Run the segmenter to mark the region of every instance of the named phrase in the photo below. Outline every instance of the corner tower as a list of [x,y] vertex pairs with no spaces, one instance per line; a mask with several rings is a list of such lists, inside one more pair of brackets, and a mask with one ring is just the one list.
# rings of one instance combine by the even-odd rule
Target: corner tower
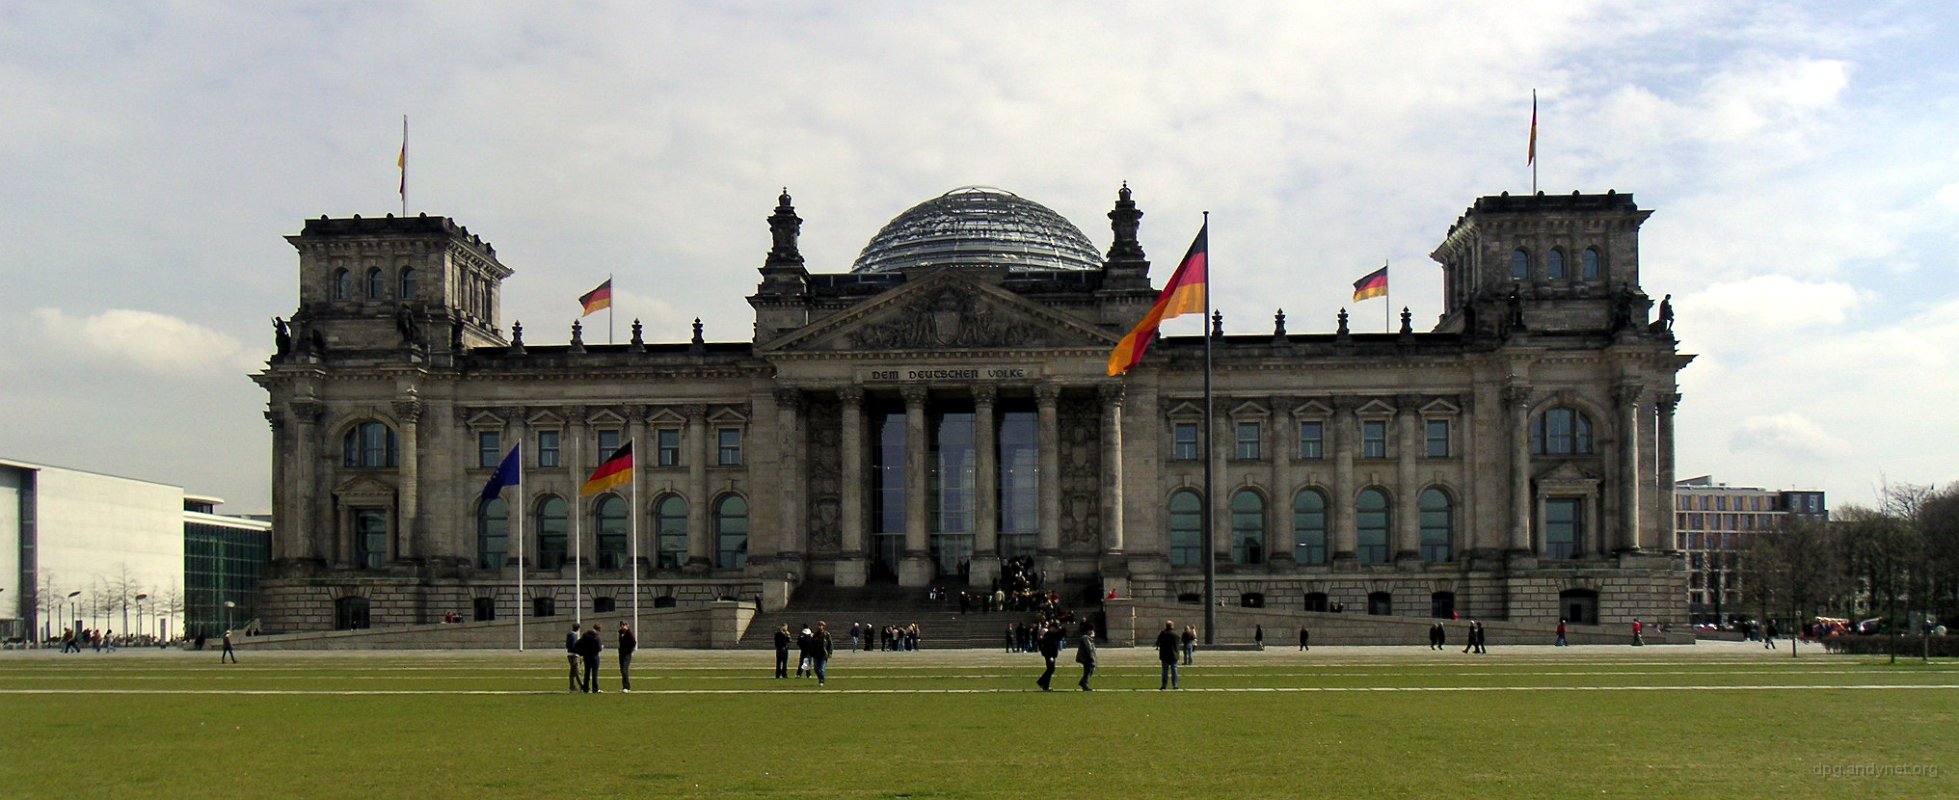
[[1431,255],[1444,269],[1445,310],[1436,330],[1443,332],[1490,333],[1604,333],[1643,328],[1652,301],[1640,289],[1638,231],[1652,212],[1638,208],[1631,194],[1602,194],[1511,196],[1507,194],[1479,198],[1451,227],[1444,241]]
[[300,304],[292,319],[289,337],[282,331],[279,356],[295,353],[319,356],[328,351],[372,351],[404,348],[426,352],[451,352],[469,347],[506,345],[499,324],[501,283],[514,272],[500,263],[492,246],[446,217],[389,217],[308,220],[300,234],[286,237],[299,253]]

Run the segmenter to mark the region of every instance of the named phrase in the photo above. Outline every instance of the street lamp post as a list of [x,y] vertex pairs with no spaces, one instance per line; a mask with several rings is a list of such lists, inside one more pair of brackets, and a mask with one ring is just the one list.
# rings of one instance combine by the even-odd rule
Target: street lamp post
[[231,612],[235,605],[233,601],[227,600],[222,604],[225,610],[224,615],[224,630],[228,633],[231,629]]
[[83,593],[80,589],[68,594],[65,612],[72,624],[72,629],[79,641],[81,628],[80,621],[77,617],[79,613],[78,597]]
[[142,603],[148,598],[147,593],[139,593],[133,598],[137,605],[137,628],[136,635],[138,642],[137,646],[141,646],[142,631],[144,626]]

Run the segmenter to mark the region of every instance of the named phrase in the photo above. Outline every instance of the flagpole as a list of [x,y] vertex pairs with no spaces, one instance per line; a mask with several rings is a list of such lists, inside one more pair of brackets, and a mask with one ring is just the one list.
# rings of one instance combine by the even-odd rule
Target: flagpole
[[1384,278],[1388,278],[1385,297],[1386,301],[1384,308],[1384,333],[1394,333],[1390,316],[1392,312],[1392,283],[1391,276],[1386,272],[1389,268],[1389,261],[1384,258]]
[[[639,473],[635,462],[631,481],[630,538],[630,557],[633,625],[636,632],[639,628],[640,622],[639,568],[637,550],[639,535],[639,504],[638,481]],[[637,461],[638,455],[636,451],[633,457]]]
[[401,216],[406,218],[406,204],[405,187],[406,167],[405,163],[408,134],[408,116],[403,114],[403,138],[401,152],[398,165],[401,170],[400,188]]
[[[607,306],[608,316],[608,344],[615,344],[614,333],[614,315],[616,303],[609,301]],[[611,285],[613,279],[613,275],[608,273],[607,285]]]
[[1532,174],[1532,194],[1536,195],[1538,184],[1538,168],[1535,159],[1535,148],[1537,140],[1537,101],[1536,90],[1533,88],[1532,101],[1532,113],[1529,146],[1529,157]]
[[1208,211],[1204,211],[1203,229],[1206,237],[1206,308],[1203,321],[1204,365],[1203,387],[1204,395],[1204,510],[1202,530],[1202,562],[1204,578],[1204,640],[1207,645],[1215,644],[1216,605],[1216,564],[1214,520],[1216,511],[1214,479],[1214,464],[1216,457],[1212,380],[1213,293],[1215,282],[1209,277],[1213,273],[1208,242]]
[[575,499],[573,526],[574,552],[574,594],[575,624],[582,625],[582,518],[583,492],[579,491]]
[[[517,648],[520,653],[525,650],[524,631],[524,620],[527,598],[524,587],[524,574],[527,565],[524,560],[524,519],[526,512],[524,499],[522,458],[519,454],[516,506],[518,523],[516,527],[517,535]],[[522,449],[520,444],[514,450]]]

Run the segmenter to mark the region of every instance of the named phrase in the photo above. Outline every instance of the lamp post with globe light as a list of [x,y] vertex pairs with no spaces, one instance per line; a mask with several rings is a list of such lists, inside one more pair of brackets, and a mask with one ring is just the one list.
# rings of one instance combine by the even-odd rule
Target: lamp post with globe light
[[137,626],[136,635],[138,642],[138,646],[140,646],[144,624],[142,602],[149,598],[147,593],[139,593],[133,599],[137,606]]
[[222,603],[225,610],[224,619],[224,631],[228,633],[231,629],[231,612],[235,605],[233,601],[227,600]]
[[[69,621],[72,621],[72,628],[79,642],[81,630],[80,620],[76,616],[79,612],[79,604],[77,599],[83,592],[79,590],[68,593],[64,611]],[[65,625],[70,624],[66,620]]]

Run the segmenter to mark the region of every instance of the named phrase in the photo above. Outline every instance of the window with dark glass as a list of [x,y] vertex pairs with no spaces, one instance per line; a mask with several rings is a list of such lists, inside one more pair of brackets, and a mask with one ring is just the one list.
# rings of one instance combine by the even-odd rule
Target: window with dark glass
[[1387,423],[1379,420],[1361,421],[1362,443],[1362,457],[1369,459],[1382,459],[1388,457]]
[[550,497],[542,501],[538,507],[537,532],[537,550],[535,557],[539,569],[558,569],[564,567],[568,554],[568,529],[567,504],[562,498]]
[[999,538],[1000,554],[1007,558],[1035,555],[1038,547],[1038,512],[1039,474],[1038,419],[1035,412],[1021,410],[1008,410],[1000,415],[998,438]]
[[508,555],[508,507],[505,501],[499,498],[480,502],[476,522],[478,546],[477,566],[482,569],[499,570],[505,567]]
[[1194,461],[1198,459],[1198,426],[1194,423],[1180,423],[1173,425],[1173,459],[1181,461]]
[[625,500],[615,495],[607,495],[600,498],[594,506],[594,513],[597,524],[596,542],[598,567],[602,569],[620,569],[626,567],[629,555],[628,542],[628,509]]
[[548,617],[555,616],[555,599],[551,597],[534,597],[532,603],[533,607],[532,612],[532,617]]
[[1545,538],[1544,554],[1547,559],[1573,559],[1580,555],[1584,538],[1582,508],[1582,500],[1574,498],[1553,498],[1545,501]]
[[1420,556],[1423,561],[1431,563],[1442,563],[1452,559],[1453,509],[1450,497],[1439,489],[1432,488],[1424,491],[1419,497],[1419,538]]
[[473,601],[473,621],[482,622],[496,620],[496,601],[494,597],[475,597]]
[[906,527],[906,482],[907,419],[902,411],[884,411],[871,414],[871,418],[876,437],[872,447],[871,467],[873,475],[871,498],[871,526],[874,540],[873,567],[888,577],[894,577],[903,556]]
[[681,465],[680,452],[680,430],[668,428],[657,430],[655,435],[656,439],[657,465],[663,467],[672,467]]
[[400,277],[400,298],[404,300],[412,300],[417,299],[418,288],[417,271],[412,268],[403,268]]
[[1201,542],[1201,502],[1197,493],[1186,490],[1181,490],[1171,495],[1169,503],[1169,526],[1170,558],[1172,566],[1194,566],[1200,564],[1202,559]]
[[1260,435],[1261,425],[1256,422],[1238,422],[1236,426],[1236,459],[1241,460],[1256,460],[1260,458]]
[[1595,248],[1587,248],[1581,255],[1581,275],[1583,279],[1590,280],[1601,278],[1602,274],[1601,261],[1599,251]]
[[1301,564],[1323,564],[1327,562],[1327,511],[1325,497],[1316,490],[1308,489],[1297,494],[1294,499],[1295,561]]
[[357,567],[369,569],[380,568],[388,557],[388,512],[380,509],[355,509],[354,514],[355,558]]
[[1326,613],[1329,608],[1329,598],[1327,594],[1322,592],[1308,592],[1304,598],[1304,611]]
[[353,630],[368,629],[370,625],[370,604],[368,598],[358,597],[343,597],[335,600],[335,630]]
[[972,411],[950,410],[933,414],[928,440],[927,509],[930,528],[929,553],[941,575],[957,575],[972,558],[977,519],[977,482],[976,417]]
[[352,298],[352,280],[350,272],[344,268],[334,271],[333,278],[333,300],[347,300]]
[[612,597],[595,597],[593,600],[593,609],[594,613],[612,613],[617,611],[616,599]]
[[748,507],[745,500],[739,496],[729,495],[721,499],[715,506],[714,522],[717,547],[717,566],[722,569],[739,569],[746,565],[748,552]]
[[1432,592],[1431,599],[1431,617],[1439,619],[1450,619],[1455,613],[1455,593],[1446,591]]
[[1231,552],[1235,563],[1251,565],[1266,563],[1265,536],[1265,501],[1258,493],[1248,490],[1241,490],[1232,496],[1230,501],[1231,525]]
[[386,281],[384,273],[379,268],[371,268],[367,273],[367,298],[377,300],[385,298]]
[[1300,423],[1299,444],[1299,457],[1304,460],[1318,460],[1324,458],[1324,423],[1315,421]]
[[1550,408],[1534,420],[1532,428],[1532,448],[1534,453],[1540,455],[1588,455],[1593,452],[1592,429],[1590,420],[1582,413],[1567,407]]
[[1358,495],[1355,506],[1356,528],[1356,559],[1363,564],[1388,564],[1390,554],[1389,549],[1390,514],[1386,494],[1378,490],[1368,488]]
[[537,432],[538,448],[537,460],[539,468],[555,468],[561,466],[560,453],[560,431],[547,430]]
[[597,452],[591,456],[592,465],[596,466],[602,463],[619,449],[621,438],[621,432],[617,430],[598,430],[597,435]]
[[1432,419],[1425,421],[1425,455],[1430,458],[1445,458],[1450,456],[1450,422],[1446,419]]
[[500,433],[492,431],[479,431],[477,435],[478,467],[497,467],[501,462]]
[[688,511],[686,501],[677,495],[667,495],[659,500],[655,507],[654,524],[657,540],[657,567],[667,569],[674,569],[683,566],[687,558],[688,542]]
[[1388,592],[1373,592],[1368,595],[1368,614],[1378,616],[1392,616],[1392,595]]
[[381,422],[364,422],[349,431],[343,440],[343,465],[352,468],[392,468],[398,465],[397,443],[394,432]]
[[1552,280],[1562,280],[1566,279],[1564,256],[1562,250],[1554,248],[1547,253],[1546,265],[1547,279]]
[[1515,281],[1524,281],[1528,279],[1528,252],[1520,248],[1513,251],[1510,258],[1510,267],[1511,279]]
[[741,430],[737,428],[722,428],[717,431],[718,442],[719,466],[739,466],[742,462],[742,441]]

